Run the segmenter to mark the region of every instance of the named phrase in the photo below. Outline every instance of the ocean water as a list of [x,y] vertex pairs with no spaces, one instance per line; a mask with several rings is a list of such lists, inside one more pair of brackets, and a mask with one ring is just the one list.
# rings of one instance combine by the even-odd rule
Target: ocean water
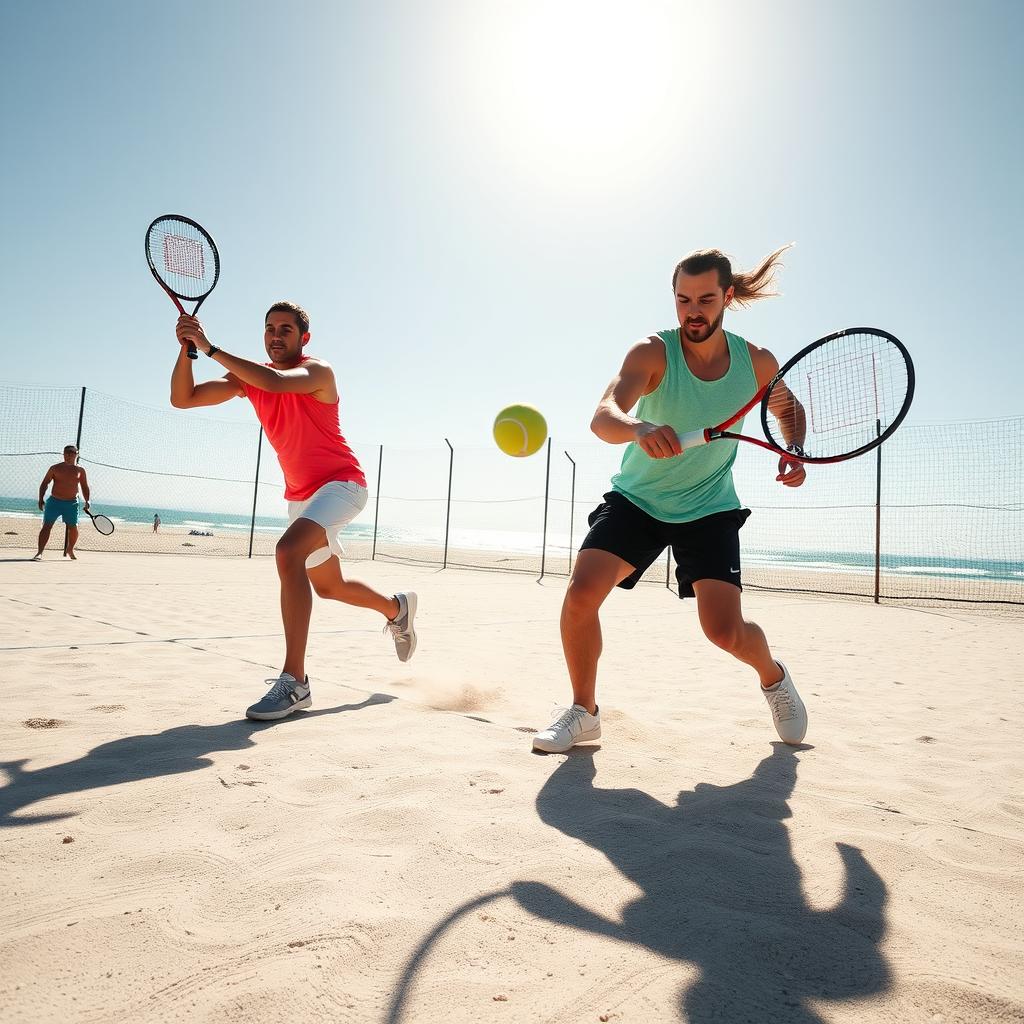
[[[939,555],[893,555],[882,552],[883,572],[916,576],[969,579],[1024,585],[1024,565],[1018,562]],[[780,548],[769,550],[743,546],[744,565],[862,575],[874,572],[874,553],[865,551],[808,549],[802,550]],[[213,531],[250,532],[251,516],[198,510],[179,510],[103,503],[95,505],[95,511],[104,513],[115,522],[152,525],[154,511],[159,513],[163,525]],[[449,538],[450,547],[540,555],[542,534],[517,531],[453,528]],[[405,528],[382,527],[378,532],[378,545],[398,544],[441,548],[444,534]],[[31,499],[0,497],[0,514],[37,519],[40,514],[36,502]],[[284,517],[256,516],[255,532],[279,534],[289,525]],[[567,536],[554,532],[548,535],[547,556],[553,559],[566,558],[569,552]],[[354,522],[345,527],[343,538],[369,541],[373,535],[373,522]],[[583,537],[575,537],[576,546]]]

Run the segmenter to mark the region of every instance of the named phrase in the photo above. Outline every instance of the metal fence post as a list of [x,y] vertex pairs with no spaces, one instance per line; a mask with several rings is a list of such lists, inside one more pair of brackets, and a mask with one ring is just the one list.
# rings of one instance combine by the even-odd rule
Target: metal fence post
[[671,590],[671,547],[669,547],[666,552],[666,579],[665,584],[667,588]]
[[454,451],[453,447],[448,439],[444,438],[446,444],[449,448],[450,455],[449,460],[449,470],[447,500],[443,562],[442,569],[446,568],[448,548],[452,484]]
[[378,465],[377,488],[375,503],[375,510],[372,547],[371,560],[375,560],[378,527],[382,464],[383,444],[379,445]]
[[573,550],[573,544],[574,504],[576,463],[566,450],[565,455],[572,465],[570,504],[569,539],[568,550],[568,569],[570,576],[572,572]]
[[[75,445],[78,452],[76,456],[76,464],[80,464],[80,452],[82,431],[84,415],[84,409],[86,397],[86,388],[84,385],[81,389],[80,405],[76,435],[76,440]],[[65,522],[64,539],[64,545],[63,554],[67,555],[68,547],[68,536],[69,528]]]
[[542,544],[542,555],[540,573],[538,582],[543,579],[545,572],[546,548],[546,543],[550,481],[551,445],[551,438],[549,437],[547,441],[546,450],[546,466]]
[[259,430],[257,456],[255,471],[254,487],[250,534],[248,556],[251,560],[253,551],[255,520],[257,505],[259,478],[263,432],[262,424]]
[[[875,568],[874,591],[874,603],[880,603],[880,514],[881,492],[881,444],[876,450],[876,512],[875,535]],[[876,437],[881,433],[880,421],[876,419]]]

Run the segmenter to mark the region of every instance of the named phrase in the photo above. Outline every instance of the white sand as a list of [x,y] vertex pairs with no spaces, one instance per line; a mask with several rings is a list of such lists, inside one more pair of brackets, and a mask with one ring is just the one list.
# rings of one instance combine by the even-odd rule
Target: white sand
[[361,562],[349,570],[385,591],[411,586],[421,594],[420,649],[408,666],[399,664],[373,613],[317,603],[309,651],[315,709],[275,724],[248,723],[241,714],[280,665],[281,643],[274,561],[87,553],[77,562],[18,563],[5,551],[0,571],[5,712],[0,728],[0,1020],[15,1022],[540,1021],[563,1022],[996,1022],[1024,1020],[1022,721],[1017,683],[1024,646],[1020,618],[949,609],[917,609],[748,592],[744,602],[790,667],[811,712],[807,746],[795,751],[778,743],[752,674],[702,639],[692,605],[655,586],[614,594],[606,607],[602,744],[559,757],[530,754],[530,734],[568,694],[556,625],[565,580]]

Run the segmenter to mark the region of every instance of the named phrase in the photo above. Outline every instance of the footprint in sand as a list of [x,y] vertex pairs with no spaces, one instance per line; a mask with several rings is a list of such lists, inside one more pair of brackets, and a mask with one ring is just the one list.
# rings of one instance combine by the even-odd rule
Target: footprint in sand
[[33,718],[26,720],[22,723],[25,727],[35,729],[51,729],[61,727],[69,723],[57,719]]

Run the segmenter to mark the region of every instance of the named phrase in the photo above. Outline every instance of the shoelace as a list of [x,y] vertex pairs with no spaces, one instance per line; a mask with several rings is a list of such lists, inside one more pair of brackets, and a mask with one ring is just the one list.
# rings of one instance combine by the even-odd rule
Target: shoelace
[[281,677],[265,679],[265,682],[273,684],[263,698],[265,700],[272,698],[281,699],[299,685]]
[[788,688],[781,686],[775,692],[766,694],[775,717],[781,721],[788,721],[796,718],[796,705]]
[[552,724],[547,731],[554,731],[562,727],[568,728],[571,736],[582,731],[582,722],[583,716],[587,713],[577,707],[570,707],[565,709],[559,717]]
[[383,634],[391,633],[396,638],[403,637],[407,629],[404,627],[399,625],[398,619],[394,620],[387,620],[384,626]]

